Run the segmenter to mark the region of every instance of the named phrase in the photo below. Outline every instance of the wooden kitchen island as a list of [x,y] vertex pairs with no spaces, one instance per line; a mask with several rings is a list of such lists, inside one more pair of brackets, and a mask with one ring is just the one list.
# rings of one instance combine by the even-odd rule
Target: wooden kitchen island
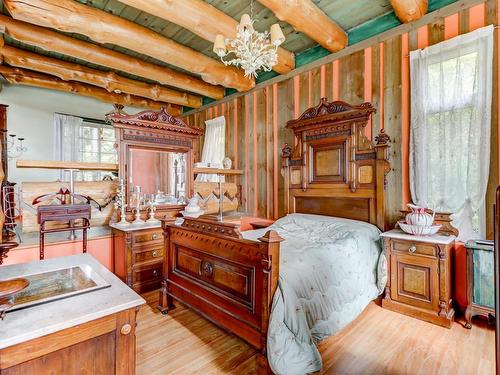
[[[53,270],[76,269],[84,270],[83,274],[96,273],[105,287],[65,298],[13,311],[7,312],[5,319],[0,322],[0,375],[52,375],[75,374],[130,375],[135,374],[135,359],[136,343],[135,334],[137,309],[146,302],[114,275],[88,254],[84,254],[22,264],[0,267],[0,281]],[[63,285],[69,289],[73,286]]]

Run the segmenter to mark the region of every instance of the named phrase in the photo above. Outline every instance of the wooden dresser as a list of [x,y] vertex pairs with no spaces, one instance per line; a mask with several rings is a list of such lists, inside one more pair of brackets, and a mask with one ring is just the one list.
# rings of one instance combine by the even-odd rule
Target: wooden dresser
[[452,273],[451,252],[454,247],[455,235],[414,236],[406,234],[400,230],[392,230],[382,234],[385,254],[388,262],[388,280],[385,292],[385,297],[382,302],[383,307],[423,320],[449,328],[454,318],[455,311],[452,306]]
[[164,249],[163,235],[163,231],[160,225],[153,227],[146,226],[142,229],[132,226],[120,228],[110,224],[112,228],[113,242],[113,259],[114,273],[138,293],[143,293],[152,290],[160,288],[162,276],[162,265]]
[[9,279],[55,270],[68,269],[85,265],[108,283],[108,287],[13,311],[7,311],[5,318],[0,324],[0,375],[58,375],[81,374],[134,375],[136,359],[136,314],[140,306],[144,305],[145,301],[123,283],[89,254],[79,254],[71,256],[54,258],[36,262],[3,266],[0,275],[0,279]]
[[[123,106],[115,105],[115,110],[105,116],[112,123],[115,129],[117,150],[119,157],[119,178],[124,184],[125,219],[131,223],[138,215],[144,223],[131,225],[123,225],[109,224],[113,229],[113,256],[114,272],[138,293],[160,288],[162,276],[163,242],[163,233],[160,222],[153,226],[144,222],[154,216],[157,220],[174,221],[185,207],[185,199],[193,196],[193,166],[199,137],[203,134],[203,130],[186,124],[183,120],[170,115],[165,108],[155,111],[146,110],[130,116],[123,112]],[[121,218],[117,211],[112,222],[119,222]]]

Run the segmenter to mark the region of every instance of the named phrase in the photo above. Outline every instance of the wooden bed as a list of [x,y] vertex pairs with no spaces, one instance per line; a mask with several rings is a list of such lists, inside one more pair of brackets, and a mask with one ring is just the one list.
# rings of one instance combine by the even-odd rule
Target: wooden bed
[[[165,243],[164,272],[159,307],[164,314],[173,307],[173,298],[192,308],[216,324],[242,338],[259,351],[259,374],[271,373],[266,356],[266,341],[271,302],[278,283],[280,244],[282,238],[274,231],[269,231],[257,241],[243,240],[237,222],[219,222],[202,218],[198,219],[187,219],[179,226],[164,222]],[[283,149],[284,196],[286,211],[290,213],[309,213],[333,216],[369,222],[384,230],[386,226],[385,216],[385,178],[390,169],[388,161],[388,136],[382,132],[375,139],[375,145],[365,137],[365,128],[374,109],[370,103],[354,106],[338,101],[330,103],[324,97],[319,105],[305,111],[299,119],[287,122],[287,128],[295,134],[295,144],[293,148],[287,145]]]

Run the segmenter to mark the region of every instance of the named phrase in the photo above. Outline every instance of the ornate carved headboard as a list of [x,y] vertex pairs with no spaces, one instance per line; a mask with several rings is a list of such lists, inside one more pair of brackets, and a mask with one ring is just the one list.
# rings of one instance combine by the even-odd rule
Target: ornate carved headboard
[[384,195],[386,176],[390,169],[388,158],[388,145],[389,137],[382,131],[375,139],[375,145],[365,136],[365,129],[370,117],[375,110],[370,103],[364,103],[358,106],[354,106],[341,101],[329,102],[323,97],[318,106],[308,109],[296,120],[289,121],[286,127],[294,131],[295,141],[293,148],[286,144],[282,151],[284,176],[285,180],[285,208],[287,213],[306,213],[333,216],[369,222],[376,225],[382,230],[386,230],[386,215]]

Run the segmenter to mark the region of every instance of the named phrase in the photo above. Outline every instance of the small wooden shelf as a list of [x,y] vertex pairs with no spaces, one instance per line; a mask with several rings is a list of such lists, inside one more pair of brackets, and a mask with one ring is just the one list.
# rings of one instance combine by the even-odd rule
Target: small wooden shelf
[[109,171],[118,171],[118,165],[111,163],[101,163],[79,162],[74,162],[51,160],[17,160],[16,165],[17,168],[30,168],[53,169],[71,169],[86,170]]
[[210,174],[231,175],[241,175],[243,174],[243,170],[235,169],[228,169],[208,168],[194,168],[193,170],[195,174]]

